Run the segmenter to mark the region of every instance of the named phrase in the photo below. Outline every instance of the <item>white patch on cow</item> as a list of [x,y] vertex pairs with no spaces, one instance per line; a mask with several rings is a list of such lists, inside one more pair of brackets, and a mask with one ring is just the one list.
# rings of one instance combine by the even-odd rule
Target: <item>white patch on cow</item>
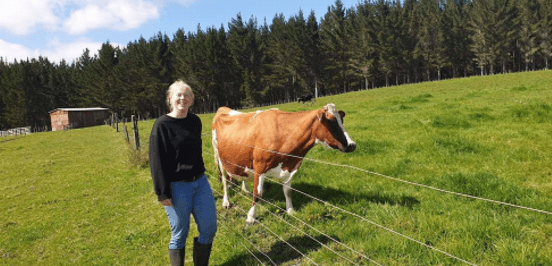
[[219,159],[218,151],[218,147],[217,132],[214,128],[212,131],[212,145],[214,152],[214,156],[216,165],[218,165],[218,157]]
[[248,121],[251,122],[254,118],[255,120],[256,116],[263,112],[271,110],[278,110],[278,108],[270,108],[272,109],[264,110],[259,110],[255,111],[255,113],[251,119]]
[[285,183],[290,182],[291,177],[298,171],[296,170],[289,172],[288,170],[284,170],[282,169],[283,165],[282,161],[277,167],[270,169],[265,173],[265,175],[271,177],[276,178],[281,180]]
[[265,174],[261,174],[259,177],[258,185],[257,190],[259,197],[262,197],[263,196],[264,182],[265,178]]
[[254,170],[246,167],[244,170],[246,174],[247,172],[248,176],[249,177],[255,176],[253,175],[255,174]]
[[229,201],[227,190],[226,186],[224,189],[225,189],[223,198],[223,202],[222,204],[223,208],[228,209],[229,209],[231,205]]
[[242,191],[246,193],[249,193],[247,186],[247,182],[246,181],[242,181]]
[[[345,128],[343,124],[343,120],[336,108],[336,106],[332,103],[325,105],[325,109],[332,115],[337,118],[338,125],[339,125],[342,131],[343,131],[347,141],[347,145],[342,147],[342,149],[344,152],[348,145],[356,144],[351,138]],[[325,147],[327,146],[321,145]]]
[[256,116],[261,113],[265,111],[259,110],[258,109],[249,121],[250,122],[255,119]]
[[348,132],[344,130],[344,133],[347,140],[348,145],[355,144],[356,144],[351,138],[348,133]]
[[249,225],[253,224],[255,221],[255,217],[254,219],[256,211],[255,210],[255,205],[253,205],[250,209],[247,215],[246,224]]
[[230,110],[232,111],[228,112],[229,117],[230,116],[234,116],[242,114],[242,112],[234,110]]
[[[293,207],[291,203],[291,183],[293,176],[297,171],[297,169],[292,171],[291,172],[287,170],[283,170],[283,163],[280,163],[277,167],[270,169],[263,174],[259,176],[259,183],[257,189],[260,197],[262,197],[264,187],[263,185],[266,177],[270,177],[278,179],[285,184],[284,189],[284,194],[286,198],[286,207],[289,214],[293,211]],[[287,192],[285,186],[288,186]]]

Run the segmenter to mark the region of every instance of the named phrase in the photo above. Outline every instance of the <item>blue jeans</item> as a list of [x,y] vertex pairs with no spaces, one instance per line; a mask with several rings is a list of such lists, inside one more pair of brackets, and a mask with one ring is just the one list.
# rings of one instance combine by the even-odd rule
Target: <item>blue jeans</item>
[[172,182],[171,185],[173,207],[164,206],[171,226],[172,235],[168,249],[180,249],[185,248],[186,240],[188,234],[190,223],[190,213],[194,216],[198,228],[199,234],[198,242],[202,244],[210,244],[213,242],[217,228],[217,221],[216,206],[213,194],[210,186],[205,175],[203,177],[193,182]]

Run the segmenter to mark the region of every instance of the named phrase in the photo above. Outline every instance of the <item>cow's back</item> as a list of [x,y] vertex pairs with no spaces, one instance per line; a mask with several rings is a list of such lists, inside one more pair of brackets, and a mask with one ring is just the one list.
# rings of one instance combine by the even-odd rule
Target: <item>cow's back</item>
[[224,133],[224,135],[236,135],[236,133],[245,134],[252,132],[261,130],[265,132],[270,130],[276,120],[277,113],[282,111],[273,109],[247,113],[242,113],[231,109],[227,107],[220,107],[218,110],[213,120],[212,129],[217,131],[217,133]]
[[253,168],[253,161],[257,161],[270,154],[262,151],[261,149],[272,148],[269,144],[275,142],[272,135],[276,132],[277,114],[282,111],[274,110],[270,110],[247,113],[239,113],[226,107],[218,109],[212,124],[213,132],[213,146],[216,150],[216,156],[225,164],[225,168],[231,172],[240,175],[244,174],[240,168],[241,167]]

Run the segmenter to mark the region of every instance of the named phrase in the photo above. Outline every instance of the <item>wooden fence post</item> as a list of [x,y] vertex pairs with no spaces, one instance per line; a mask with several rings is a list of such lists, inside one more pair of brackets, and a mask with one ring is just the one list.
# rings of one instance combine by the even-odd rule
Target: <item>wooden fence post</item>
[[126,124],[123,124],[123,127],[124,133],[127,143],[129,143],[130,139],[129,141],[129,136]]
[[119,130],[119,119],[116,113],[115,118],[116,131],[118,134]]
[[138,131],[138,122],[135,115],[132,115],[131,118],[133,126],[134,134],[135,146],[136,150],[140,150],[139,129]]

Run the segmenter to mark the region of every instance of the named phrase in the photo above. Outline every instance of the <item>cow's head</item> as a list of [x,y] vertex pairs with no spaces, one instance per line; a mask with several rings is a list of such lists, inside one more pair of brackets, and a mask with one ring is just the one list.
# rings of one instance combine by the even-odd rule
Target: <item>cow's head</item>
[[344,127],[343,123],[343,119],[345,116],[345,112],[337,110],[334,104],[331,103],[320,109],[317,114],[320,126],[315,129],[316,142],[327,148],[338,149],[343,152],[353,152],[356,148],[356,144],[350,137]]

